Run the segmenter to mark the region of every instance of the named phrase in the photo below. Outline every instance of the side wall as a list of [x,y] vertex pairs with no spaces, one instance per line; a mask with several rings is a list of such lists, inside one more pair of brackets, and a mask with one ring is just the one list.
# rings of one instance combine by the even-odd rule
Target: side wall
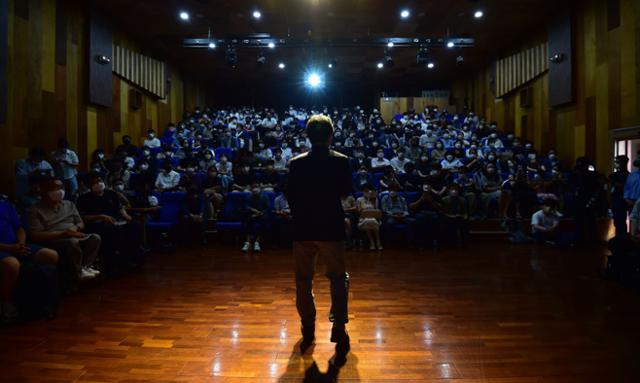
[[[80,157],[82,168],[86,170],[91,152],[99,147],[111,152],[119,143],[122,135],[129,134],[138,144],[148,128],[161,130],[170,122],[180,119],[185,109],[204,102],[204,92],[196,82],[188,80],[177,71],[170,71],[171,81],[170,92],[165,100],[159,100],[143,91],[143,101],[142,108],[134,110],[129,107],[129,90],[135,86],[113,74],[113,108],[105,108],[89,105],[87,101],[88,33],[89,22],[87,2],[68,0],[8,0],[8,66],[6,74],[7,84],[7,121],[0,124],[0,177],[4,182],[0,192],[10,194],[13,189],[15,161],[26,156],[30,147],[39,146],[51,151],[60,137],[66,137]],[[135,45],[116,31],[113,38],[120,43],[126,42],[130,47]]]
[[[532,105],[527,108],[520,107],[520,92],[516,91],[498,100],[490,89],[490,68],[481,71],[465,81],[461,81],[453,85],[452,90],[457,106],[461,108],[466,98],[471,109],[497,122],[504,130],[514,132],[533,141],[536,147],[545,150],[556,148],[564,161],[571,164],[576,157],[586,155],[595,160],[599,171],[608,171],[612,163],[613,146],[610,140],[610,130],[640,125],[640,30],[636,21],[640,19],[640,2],[633,0],[620,0],[620,25],[609,29],[606,1],[584,0],[572,11],[574,27],[575,93],[574,103],[556,108],[549,108],[548,74],[543,74],[528,84],[532,89]],[[528,46],[540,40],[539,36],[530,42]]]

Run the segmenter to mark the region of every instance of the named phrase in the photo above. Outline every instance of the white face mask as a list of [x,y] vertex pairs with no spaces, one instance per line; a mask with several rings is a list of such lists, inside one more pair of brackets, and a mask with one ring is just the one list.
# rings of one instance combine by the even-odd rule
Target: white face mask
[[105,155],[103,153],[99,153],[98,156],[99,159],[104,159]]
[[104,182],[98,182],[92,186],[92,191],[97,192],[102,192],[104,191],[106,187]]
[[143,165],[140,165],[140,169],[144,171],[148,169],[149,165],[145,164],[141,164]]
[[58,190],[54,190],[49,192],[48,195],[51,200],[55,202],[60,202],[64,199],[65,193],[66,192],[62,189]]
[[124,191],[124,185],[120,184],[116,185],[115,186],[115,190],[120,192]]

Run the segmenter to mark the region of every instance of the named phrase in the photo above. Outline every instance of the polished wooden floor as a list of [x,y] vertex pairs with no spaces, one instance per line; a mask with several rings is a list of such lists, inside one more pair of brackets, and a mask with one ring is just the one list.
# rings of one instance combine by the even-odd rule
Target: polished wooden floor
[[[339,382],[387,382],[640,382],[640,301],[637,296],[597,276],[604,252],[595,248],[590,252],[488,243],[465,248],[423,252],[403,250],[351,252],[347,258],[352,280],[349,329],[352,349],[345,366],[339,372]],[[257,256],[245,256],[236,249],[211,245],[205,248],[179,251],[176,255],[153,255],[143,272],[108,281],[96,281],[77,295],[63,299],[57,320],[37,321],[0,330],[0,382],[301,382],[315,361],[319,370],[306,381],[321,381],[333,351],[326,319],[329,299],[328,284],[318,272],[316,290],[319,317],[318,342],[312,353],[302,356],[295,349],[299,339],[290,252],[269,249]]]

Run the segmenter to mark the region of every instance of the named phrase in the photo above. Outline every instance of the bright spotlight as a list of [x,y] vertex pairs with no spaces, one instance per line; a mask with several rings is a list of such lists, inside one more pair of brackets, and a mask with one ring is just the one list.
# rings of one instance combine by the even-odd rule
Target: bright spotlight
[[185,11],[181,11],[179,14],[180,19],[184,21],[188,21],[190,17],[189,13]]
[[377,68],[380,69],[381,69],[385,66],[384,65],[382,62],[378,62],[377,64]]
[[483,18],[484,14],[482,10],[478,10],[474,13],[474,17],[477,19]]
[[281,61],[278,65],[278,68],[282,70],[283,69],[285,69],[286,65],[282,62]]
[[456,44],[452,41],[451,41],[447,43],[447,47],[449,48],[453,48],[455,45]]
[[407,9],[403,9],[400,14],[400,16],[404,19],[408,18],[410,15],[410,11]]
[[390,41],[389,43],[388,41],[387,47],[391,48],[394,47],[394,43]]
[[331,68],[329,69],[333,68],[333,64],[331,63],[329,63],[328,66],[328,68]]
[[256,19],[260,19],[261,17],[262,16],[260,11],[258,10],[254,10],[252,16]]
[[429,69],[433,69],[435,67],[435,63],[431,62],[430,61],[427,65],[428,70]]
[[306,81],[307,85],[312,88],[317,88],[321,86],[322,84],[322,80],[320,74],[316,73],[317,72],[313,72],[307,75]]
[[214,42],[210,42],[208,45],[208,46],[210,49],[214,49],[216,48],[216,44]]
[[268,48],[273,49],[275,48],[275,43],[271,42],[268,43]]

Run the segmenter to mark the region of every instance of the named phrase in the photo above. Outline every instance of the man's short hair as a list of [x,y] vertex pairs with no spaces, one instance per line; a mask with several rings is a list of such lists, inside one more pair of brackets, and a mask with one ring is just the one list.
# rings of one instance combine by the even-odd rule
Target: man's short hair
[[319,145],[326,144],[329,139],[333,134],[334,130],[332,121],[329,116],[319,115],[313,115],[308,121],[306,127],[306,131],[309,139],[312,145],[321,144]]

